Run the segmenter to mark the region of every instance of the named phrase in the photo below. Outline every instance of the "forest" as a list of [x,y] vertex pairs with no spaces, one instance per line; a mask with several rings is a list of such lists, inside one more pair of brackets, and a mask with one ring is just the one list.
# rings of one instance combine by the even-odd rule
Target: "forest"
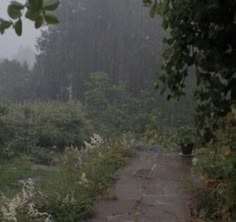
[[[178,153],[182,147],[182,155],[191,156],[193,176],[198,185],[192,190],[191,222],[232,222],[236,220],[236,71],[235,63],[236,38],[236,5],[235,1],[147,0],[140,1],[126,0],[113,1],[109,0],[90,1],[82,0],[59,1],[55,0],[28,0],[25,4],[13,0],[8,7],[9,20],[0,19],[0,30],[2,34],[13,28],[19,37],[24,31],[24,19],[28,19],[35,24],[36,29],[43,27],[36,43],[36,52],[34,65],[30,66],[25,62],[7,59],[0,59],[0,222],[75,222],[84,221],[96,215],[94,206],[99,195],[110,200],[116,199],[111,190],[116,181],[115,172],[128,164],[140,147],[149,153],[148,147],[162,146],[162,153]],[[185,149],[192,146],[190,153]]]

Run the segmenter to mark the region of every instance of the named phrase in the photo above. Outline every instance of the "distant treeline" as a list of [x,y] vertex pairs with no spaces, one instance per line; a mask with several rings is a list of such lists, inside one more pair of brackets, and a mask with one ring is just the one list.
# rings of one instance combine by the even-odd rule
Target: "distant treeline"
[[[195,81],[189,78],[188,96],[179,103],[175,102],[168,103],[164,95],[160,96],[153,86],[160,72],[161,62],[163,32],[160,23],[160,19],[153,19],[149,17],[148,9],[143,6],[141,1],[125,0],[116,1],[106,0],[92,1],[73,0],[64,2],[57,12],[60,23],[43,32],[37,43],[38,54],[35,67],[30,71],[26,65],[22,65],[14,61],[5,60],[0,63],[0,103],[7,103],[29,101],[41,101],[58,100],[62,101],[79,100],[87,107],[93,107],[95,113],[102,107],[97,101],[104,102],[105,108],[109,109],[110,114],[119,115],[111,109],[116,106],[115,110],[131,115],[144,106],[142,113],[148,114],[157,112],[163,124],[176,125],[177,121],[188,122],[192,113],[193,104],[191,92]],[[114,99],[114,93],[119,95],[120,99]],[[92,73],[97,73],[98,78],[94,77]]]
[[156,73],[159,69],[161,62],[161,57],[163,32],[158,20],[149,18],[148,10],[143,6],[141,1],[125,0],[114,1],[106,0],[93,1],[75,0],[70,1],[63,1],[61,6],[57,13],[60,20],[60,24],[52,27],[47,31],[43,32],[41,37],[38,40],[38,48],[40,53],[37,58],[37,63],[34,72],[34,78],[35,88],[37,95],[43,98],[57,99],[67,97],[67,88],[72,85],[74,98],[81,98],[84,90],[84,80],[88,80],[88,73],[101,72],[108,73],[115,84],[122,82],[126,84],[128,89],[136,94],[151,85],[156,77]]

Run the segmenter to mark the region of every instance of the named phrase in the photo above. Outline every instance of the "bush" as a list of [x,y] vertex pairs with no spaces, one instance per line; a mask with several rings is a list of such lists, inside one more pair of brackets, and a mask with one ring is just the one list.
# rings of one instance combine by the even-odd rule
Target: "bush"
[[[197,168],[205,185],[202,189],[198,190],[195,199],[194,216],[197,222],[200,219],[200,221],[219,222],[230,222],[236,220],[236,175],[236,153],[235,146],[236,142],[235,133],[235,123],[236,117],[233,118],[228,128],[218,132],[218,141],[207,149],[203,151],[205,155],[201,157]],[[212,147],[214,149],[212,152]]]
[[43,175],[40,180],[37,180],[37,185],[33,180],[29,179],[23,182],[23,188],[16,194],[12,197],[0,196],[0,204],[5,207],[0,208],[0,221],[4,221],[10,219],[13,221],[20,221],[29,222],[33,221],[44,222],[46,221],[67,222],[83,221],[93,215],[93,206],[97,196],[102,193],[110,189],[111,184],[116,180],[114,175],[115,171],[125,164],[127,160],[132,154],[130,147],[126,140],[107,141],[103,141],[98,135],[94,135],[89,142],[85,142],[85,146],[82,150],[75,147],[68,147],[62,154],[57,166],[57,170]]
[[157,98],[153,95],[147,95],[143,92],[138,96],[134,96],[129,92],[125,86],[125,84],[121,83],[114,85],[108,75],[104,73],[91,73],[86,84],[86,89],[84,95],[84,107],[88,116],[92,121],[95,128],[99,128],[99,133],[107,137],[115,137],[119,136],[123,134],[132,133],[140,137],[148,128],[156,129],[158,124],[159,112],[157,108]]
[[36,147],[38,148],[35,148],[32,152],[31,157],[32,155],[32,161],[34,164],[45,165],[53,165],[54,163],[54,152],[44,148]]
[[205,185],[202,189],[198,190],[196,195],[194,216],[203,219],[203,221],[216,222],[220,221],[228,222],[236,220],[235,214],[236,208],[236,202],[235,198],[236,194],[236,153],[230,153],[226,150],[216,156],[213,154],[209,154],[209,156],[200,162],[200,167],[201,177]]
[[66,221],[68,222],[81,221],[93,215],[93,204],[95,201],[97,196],[107,190],[115,180],[114,173],[119,168],[124,165],[132,153],[127,142],[123,140],[109,141],[104,141],[98,136],[94,135],[90,142],[86,143],[84,148],[80,150],[75,147],[70,147],[66,149],[59,163],[59,171],[52,176],[44,179],[41,188],[48,197],[48,203],[40,210],[48,212],[58,222],[62,222]]
[[7,110],[1,117],[0,121],[5,129],[5,133],[1,137],[1,154],[6,156],[6,151],[12,155],[17,155],[21,153],[30,153],[35,149],[42,147],[56,151],[62,151],[65,146],[75,145],[80,146],[87,137],[89,130],[88,124],[82,111],[79,103],[74,103],[68,104],[57,102],[43,103],[28,103],[16,105],[10,105]]
[[31,179],[21,182],[23,183],[22,190],[15,195],[14,197],[10,198],[6,197],[6,196],[1,194],[0,199],[0,206],[1,204],[0,213],[0,217],[1,221],[8,221],[41,222],[52,222],[51,217],[47,212],[39,212],[35,204],[35,200],[37,199],[38,201],[45,198],[42,193],[37,190],[35,185]]

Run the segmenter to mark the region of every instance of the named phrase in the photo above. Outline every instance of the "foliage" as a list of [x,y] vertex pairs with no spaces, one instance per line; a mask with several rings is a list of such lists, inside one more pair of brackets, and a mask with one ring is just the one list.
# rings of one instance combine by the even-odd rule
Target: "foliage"
[[75,145],[81,145],[82,143],[87,137],[89,130],[88,124],[82,111],[79,103],[64,104],[57,102],[46,102],[42,103],[38,102],[39,103],[32,103],[18,104],[20,105],[13,104],[5,108],[5,112],[1,117],[1,121],[5,129],[1,139],[2,142],[1,147],[1,155],[7,157],[7,155],[13,156],[22,153],[27,153],[29,154],[43,148],[53,151],[62,151],[66,146]]
[[194,144],[196,140],[196,135],[195,131],[192,127],[188,127],[186,126],[187,127],[182,127],[180,128],[178,133],[179,137],[179,144]]
[[232,124],[228,130],[223,132],[222,136],[218,131],[218,136],[220,136],[217,144],[212,144],[213,146],[217,146],[217,152],[212,152],[211,149],[205,149],[200,152],[204,151],[204,155],[200,156],[200,160],[197,164],[197,171],[200,175],[204,185],[201,189],[196,192],[195,199],[195,205],[193,209],[194,216],[196,220],[201,219],[200,221],[218,222],[225,221],[234,221],[236,218],[236,202],[235,198],[236,194],[236,162],[235,141],[235,137],[232,137],[232,133],[235,132],[235,119],[232,120]]
[[151,145],[149,146],[152,147],[152,145],[160,144],[164,149],[164,152],[174,152],[178,151],[178,144],[177,142],[179,138],[178,135],[177,129],[175,128],[165,127],[162,131],[159,129],[147,129],[144,134],[141,138],[142,141],[139,142],[145,141],[145,144]]
[[31,153],[32,161],[33,163],[41,165],[41,164],[44,165],[49,165],[49,166],[54,164],[54,158],[55,154],[53,150],[51,150],[44,148],[38,147],[34,149],[33,149]]
[[0,209],[0,219],[4,221],[27,221],[31,222],[35,221],[42,222],[40,221],[48,222],[52,221],[51,219],[51,215],[45,212],[39,212],[34,203],[35,199],[39,200],[39,198],[41,198],[43,194],[41,192],[37,191],[33,182],[30,178],[26,181],[21,182],[23,183],[22,190],[16,195],[12,198],[8,198],[4,195],[1,196],[0,201],[1,208]]
[[111,102],[112,98],[108,98],[112,95],[108,92],[112,90],[112,86],[109,78],[107,74],[103,73],[91,73],[88,80],[85,84],[86,86],[86,90],[84,94],[86,108],[89,112],[94,113],[100,112],[98,113],[100,113],[105,111]]
[[66,221],[70,222],[79,221],[83,221],[87,218],[92,216],[93,212],[93,204],[96,199],[97,195],[107,191],[115,179],[114,174],[119,168],[125,164],[127,160],[133,153],[129,147],[128,141],[124,139],[113,141],[104,141],[99,135],[93,135],[89,141],[85,143],[84,149],[78,149],[75,147],[68,147],[61,156],[57,166],[57,170],[52,172],[48,171],[43,177],[40,174],[36,184],[33,180],[25,180],[23,190],[18,192],[12,197],[1,196],[0,200],[2,208],[0,208],[0,219],[4,221],[9,217],[15,218],[19,221],[29,222],[34,221],[42,222],[49,221]]
[[[163,33],[160,26],[159,21],[151,20],[147,14],[145,9],[140,2],[131,0],[124,0],[112,2],[109,0],[91,1],[79,0],[71,0],[69,1],[61,1],[61,5],[56,12],[57,18],[62,18],[59,24],[54,26],[50,26],[49,29],[44,30],[38,40],[37,48],[39,53],[37,57],[37,62],[33,74],[32,91],[36,92],[37,97],[44,99],[53,99],[68,100],[68,88],[72,89],[73,99],[77,99],[82,100],[84,95],[85,83],[88,79],[88,74],[96,72],[102,72],[108,74],[112,84],[119,85],[120,82],[125,83],[129,91],[137,95],[140,91],[149,87],[153,87],[156,69],[160,67],[162,44],[156,45],[154,40],[161,40]],[[55,65],[55,58],[57,58],[57,65]],[[127,22],[124,26],[124,20]]]
[[[191,124],[187,116],[191,116],[191,109],[188,107],[181,107],[182,111],[175,114],[172,113],[175,104],[167,104],[163,102],[155,92],[154,90],[141,91],[140,96],[136,96],[136,97],[129,93],[124,85],[112,85],[108,75],[103,73],[93,73],[89,76],[89,80],[86,82],[85,101],[84,103],[86,112],[88,113],[88,118],[91,119],[95,129],[99,129],[99,133],[107,137],[111,137],[124,134],[125,133],[132,134],[139,143],[149,145],[161,144],[164,147],[165,151],[176,151],[178,147],[176,142],[179,138],[177,130],[180,125],[186,125],[186,123]],[[186,109],[188,109],[187,113],[182,112]],[[177,106],[175,110],[179,110]]]
[[[68,148],[63,159],[65,161],[61,161],[62,165],[62,169],[56,177],[49,178],[45,181],[46,183],[44,189],[51,197],[47,206],[46,205],[47,210],[57,222],[64,221],[82,221],[93,214],[93,203],[96,199],[96,196],[109,188],[110,184],[114,182],[114,172],[124,164],[129,156],[131,151],[125,141],[102,141],[96,134],[90,141],[86,143],[85,148],[80,152],[75,148]],[[56,183],[60,186],[55,186],[55,181],[59,181]],[[59,196],[59,198],[55,198]]]
[[49,24],[55,24],[59,22],[58,20],[51,12],[56,10],[60,3],[60,1],[58,0],[28,0],[23,4],[17,1],[11,1],[11,2],[8,7],[8,14],[10,18],[10,20],[8,20],[0,19],[0,33],[3,34],[8,29],[12,27],[13,27],[17,35],[20,36],[22,35],[22,18],[23,16],[28,19],[34,22],[35,28],[40,28],[44,23]]
[[17,180],[22,180],[27,178],[33,176],[33,172],[30,170],[31,164],[30,159],[25,157],[20,157],[22,158],[16,158],[11,160],[10,162],[6,160],[1,160],[0,163],[0,188],[1,192],[3,192],[7,193],[11,190],[18,189]]
[[[76,102],[64,104],[60,102],[29,102],[18,105],[14,104],[2,106],[1,124],[0,145],[0,156],[7,158],[24,153],[31,154],[35,163],[40,164],[53,164],[54,162],[52,153],[59,150],[63,150],[67,146],[73,145],[78,147],[92,128],[94,132],[99,132],[102,136],[109,137],[116,137],[127,133],[132,134],[141,142],[147,142],[147,144],[166,143],[169,148],[173,143],[173,138],[175,137],[174,128],[189,121],[191,114],[189,110],[190,105],[181,107],[174,108],[176,104],[172,103],[168,104],[152,89],[140,92],[140,96],[136,96],[130,93],[125,85],[121,83],[117,85],[112,83],[110,75],[100,72],[90,74],[84,86],[86,86],[81,106]],[[182,110],[182,112],[175,113],[176,110]],[[184,100],[181,104],[185,104]]]
[[[175,128],[180,125],[190,121],[191,112],[190,105],[187,107],[180,107],[175,110],[173,108],[175,104],[167,104],[158,96],[152,88],[141,92],[139,96],[135,96],[130,93],[125,85],[120,83],[119,85],[113,84],[108,74],[102,73],[90,73],[86,86],[84,97],[84,107],[89,119],[92,120],[95,129],[99,129],[99,132],[108,137],[120,135],[124,133],[130,133],[136,136],[139,140],[144,138],[145,141],[150,144],[153,139],[153,143],[157,143],[155,136],[156,135],[165,137],[166,134],[171,135],[173,131],[169,133],[167,128]],[[177,114],[173,112],[179,109],[183,110]],[[184,109],[187,113],[183,113]]]
[[196,122],[204,142],[216,137],[215,132],[221,125],[221,117],[224,117],[229,112],[236,99],[235,86],[236,81],[235,74],[236,69],[235,64],[235,49],[236,45],[235,38],[235,1],[210,1],[198,0],[194,1],[190,0],[179,1],[173,0],[162,0],[157,2],[156,0],[144,0],[144,4],[151,7],[151,15],[153,16],[157,13],[161,15],[163,19],[163,26],[168,32],[164,41],[165,45],[163,69],[163,74],[160,78],[164,84],[164,89],[169,88],[169,98],[174,97],[178,97],[184,94],[184,90],[186,79],[189,74],[189,67],[195,67],[196,81],[197,84],[195,92],[195,97],[198,105],[196,109],[197,113]]
[[92,120],[95,129],[99,128],[101,131],[103,133],[110,136],[116,134],[121,134],[131,130],[128,106],[130,105],[130,99],[129,94],[124,85],[113,85],[108,75],[104,73],[91,73],[86,84],[86,89],[84,95],[84,103],[85,109],[88,114],[88,118]]
[[230,221],[235,220],[236,203],[234,198],[236,194],[236,157],[235,159],[236,153],[232,152],[227,148],[217,155],[213,154],[208,154],[210,157],[200,161],[200,171],[203,175],[201,177],[205,185],[204,189],[200,189],[196,194],[195,200],[194,217],[203,219],[202,221],[216,222],[217,221]]

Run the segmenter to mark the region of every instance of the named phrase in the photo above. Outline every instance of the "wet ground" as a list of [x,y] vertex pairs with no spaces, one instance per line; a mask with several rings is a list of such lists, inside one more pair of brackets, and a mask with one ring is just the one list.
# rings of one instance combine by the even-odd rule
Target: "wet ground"
[[96,217],[89,222],[190,222],[190,201],[191,179],[191,159],[181,157],[176,154],[166,154],[159,156],[151,152],[139,152],[136,157],[132,159],[127,167],[122,169],[118,173],[120,178],[114,187],[113,192],[117,200],[98,200],[96,204]]

